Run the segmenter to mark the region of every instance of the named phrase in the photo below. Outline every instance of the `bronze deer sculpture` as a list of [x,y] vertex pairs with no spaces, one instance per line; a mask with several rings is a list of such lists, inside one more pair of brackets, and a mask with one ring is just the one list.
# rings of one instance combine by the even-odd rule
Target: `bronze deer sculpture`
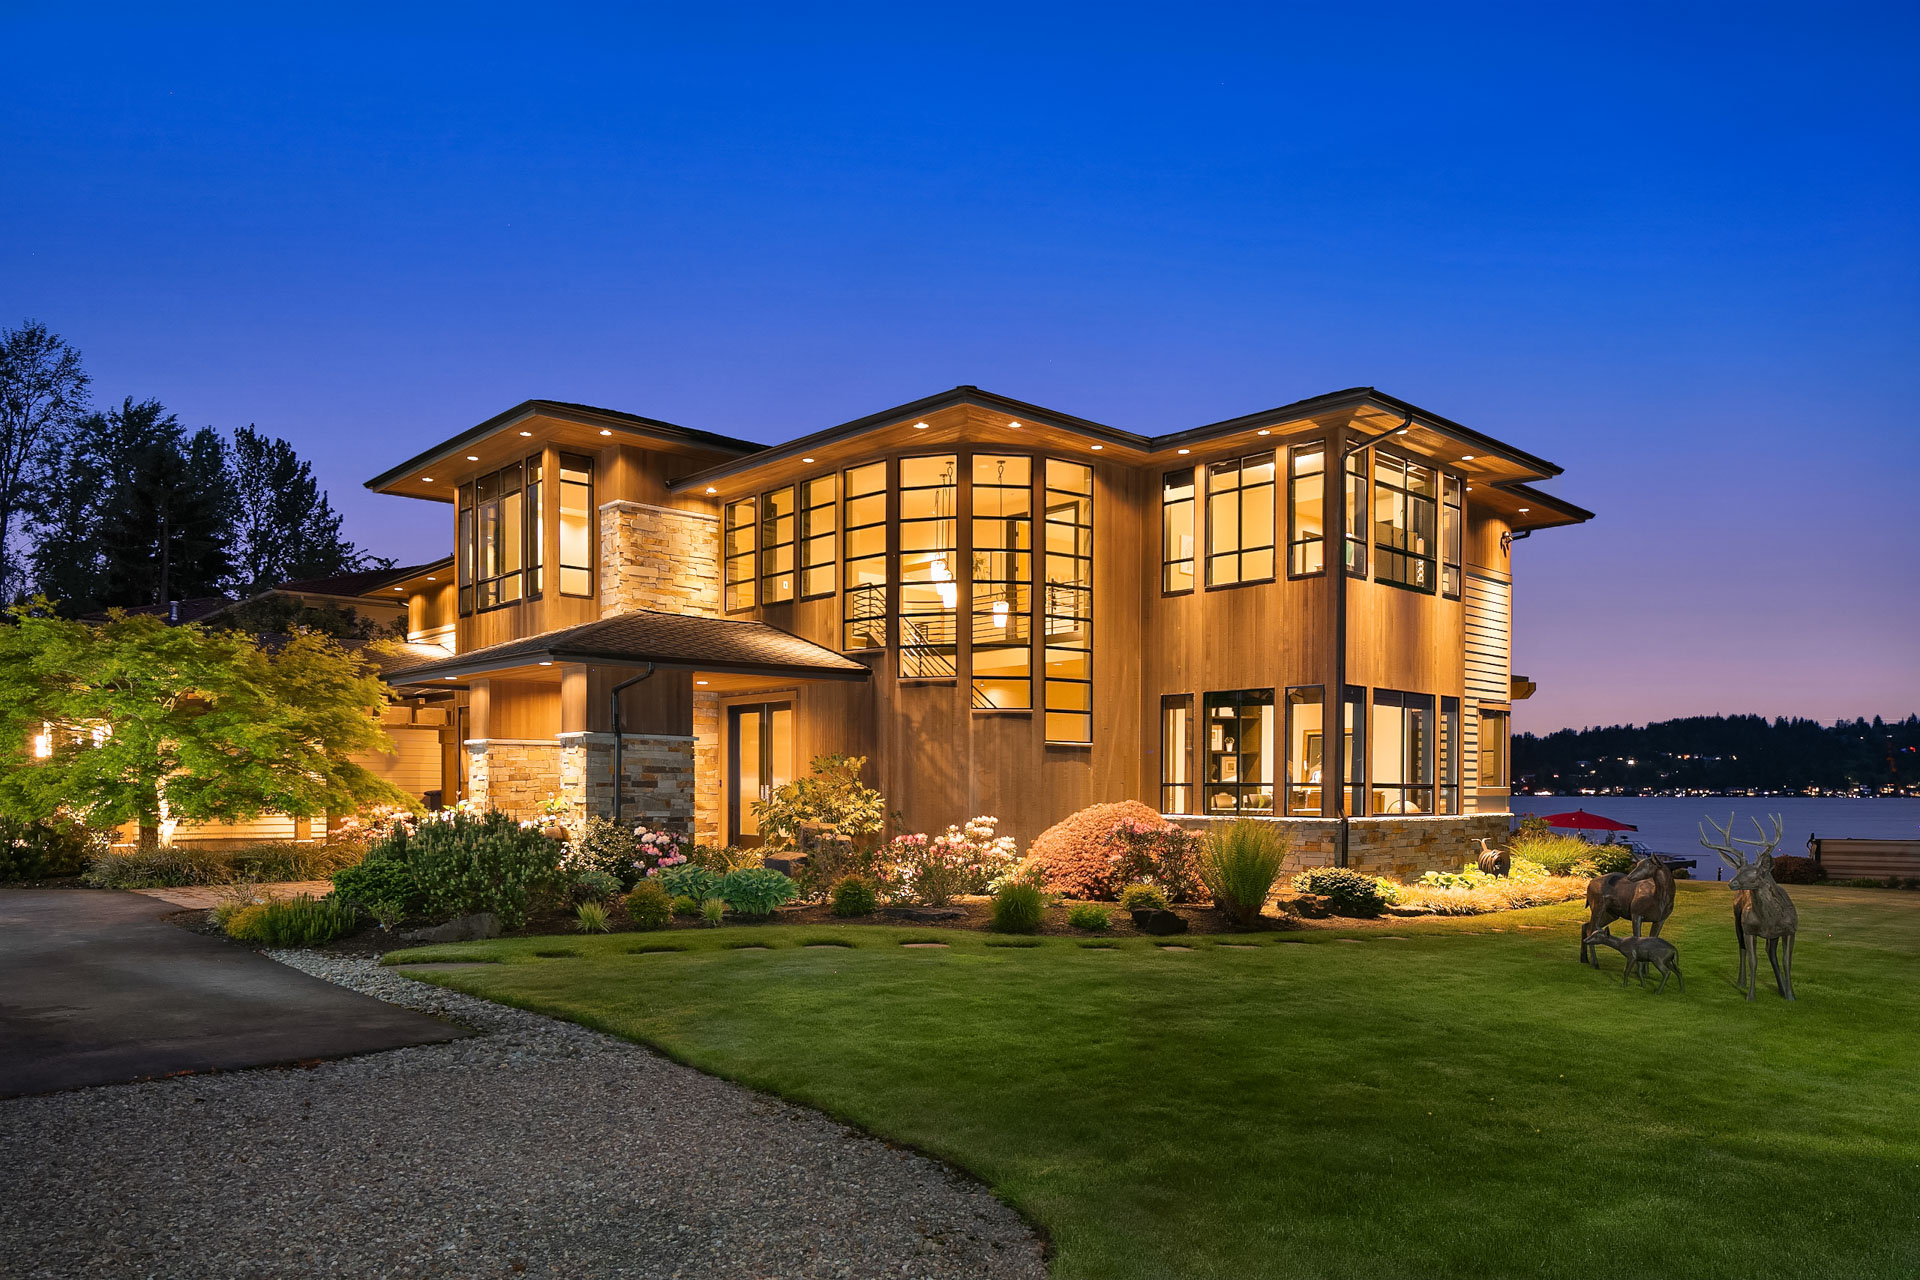
[[1621,953],[1627,962],[1621,985],[1625,986],[1629,977],[1637,972],[1643,986],[1650,966],[1660,970],[1661,978],[1656,994],[1662,993],[1669,974],[1678,981],[1680,991],[1684,993],[1684,978],[1678,963],[1677,949],[1669,941],[1657,937],[1613,939],[1609,928],[1604,927],[1588,937],[1593,944],[1607,946]]
[[1640,937],[1643,923],[1648,925],[1650,936],[1658,937],[1663,924],[1673,910],[1675,882],[1670,868],[1655,855],[1640,858],[1627,873],[1612,873],[1592,878],[1587,886],[1586,901],[1589,917],[1581,932],[1580,961],[1599,967],[1598,955],[1588,938],[1615,919],[1631,921],[1634,938]]
[[[1780,815],[1772,815],[1773,834],[1769,838],[1757,819],[1753,819],[1758,840],[1732,837],[1733,816],[1724,828],[1708,819],[1720,841],[1710,840],[1702,827],[1701,844],[1714,852],[1735,871],[1729,886],[1735,891],[1734,918],[1736,942],[1740,952],[1739,985],[1745,989],[1748,1001],[1756,999],[1758,940],[1764,937],[1779,992],[1785,1000],[1793,1001],[1792,962],[1797,926],[1797,911],[1788,894],[1773,880],[1773,852],[1784,838]],[[1751,861],[1735,846],[1741,844],[1760,851]]]

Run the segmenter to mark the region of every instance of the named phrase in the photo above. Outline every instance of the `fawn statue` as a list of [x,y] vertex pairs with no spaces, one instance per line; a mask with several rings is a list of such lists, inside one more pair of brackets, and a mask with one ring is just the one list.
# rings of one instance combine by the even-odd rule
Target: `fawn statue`
[[1677,980],[1680,991],[1684,993],[1684,978],[1678,965],[1677,948],[1666,940],[1655,936],[1615,938],[1610,934],[1610,927],[1604,927],[1587,936],[1589,944],[1609,946],[1619,952],[1627,959],[1621,986],[1625,986],[1628,978],[1636,973],[1644,985],[1649,964],[1661,972],[1661,980],[1655,994],[1662,992],[1669,974]]
[[1655,855],[1639,858],[1627,873],[1611,873],[1590,879],[1586,892],[1586,901],[1589,917],[1581,932],[1580,960],[1598,966],[1597,954],[1593,953],[1588,938],[1615,919],[1631,921],[1633,937],[1640,938],[1643,923],[1647,925],[1651,936],[1658,937],[1663,924],[1670,914],[1674,903],[1675,884],[1671,869]]

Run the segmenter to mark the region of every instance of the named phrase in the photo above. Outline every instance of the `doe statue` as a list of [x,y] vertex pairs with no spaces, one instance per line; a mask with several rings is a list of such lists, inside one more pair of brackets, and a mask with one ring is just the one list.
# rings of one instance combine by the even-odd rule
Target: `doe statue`
[[[1771,815],[1773,833],[1769,838],[1756,817],[1753,821],[1758,839],[1732,838],[1733,815],[1725,827],[1708,820],[1719,840],[1709,839],[1702,827],[1701,844],[1716,853],[1735,873],[1729,885],[1735,891],[1734,918],[1736,941],[1740,951],[1739,982],[1750,1001],[1756,999],[1758,940],[1764,938],[1780,995],[1793,1001],[1792,961],[1798,913],[1788,894],[1777,883],[1772,875],[1773,853],[1784,837],[1781,816]],[[1741,844],[1760,851],[1750,860],[1739,848]]]
[[1661,972],[1661,980],[1655,994],[1662,993],[1669,974],[1677,980],[1680,992],[1684,992],[1684,978],[1678,965],[1677,948],[1671,943],[1657,936],[1614,938],[1607,926],[1587,936],[1588,943],[1608,946],[1620,952],[1627,959],[1621,986],[1637,972],[1643,985],[1650,965]]
[[1581,932],[1580,960],[1599,968],[1598,956],[1588,939],[1616,919],[1630,921],[1634,938],[1640,938],[1643,924],[1648,925],[1649,935],[1657,938],[1674,905],[1675,883],[1671,869],[1657,856],[1650,854],[1636,861],[1628,872],[1593,877],[1586,888],[1586,901],[1589,917]]

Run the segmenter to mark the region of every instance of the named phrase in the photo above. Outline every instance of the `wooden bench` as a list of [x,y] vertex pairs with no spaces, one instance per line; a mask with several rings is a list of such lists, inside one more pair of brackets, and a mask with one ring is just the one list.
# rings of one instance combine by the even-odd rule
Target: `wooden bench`
[[1821,838],[1815,836],[1808,841],[1809,852],[1830,879],[1920,877],[1920,839],[1877,839]]

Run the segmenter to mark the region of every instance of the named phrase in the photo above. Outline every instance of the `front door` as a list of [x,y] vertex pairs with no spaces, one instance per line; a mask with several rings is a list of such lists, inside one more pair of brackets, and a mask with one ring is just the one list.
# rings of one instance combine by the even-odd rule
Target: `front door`
[[729,710],[729,750],[728,773],[729,823],[732,844],[742,847],[756,847],[763,842],[752,801],[771,799],[774,790],[791,780],[794,745],[794,713],[790,702],[732,706]]

